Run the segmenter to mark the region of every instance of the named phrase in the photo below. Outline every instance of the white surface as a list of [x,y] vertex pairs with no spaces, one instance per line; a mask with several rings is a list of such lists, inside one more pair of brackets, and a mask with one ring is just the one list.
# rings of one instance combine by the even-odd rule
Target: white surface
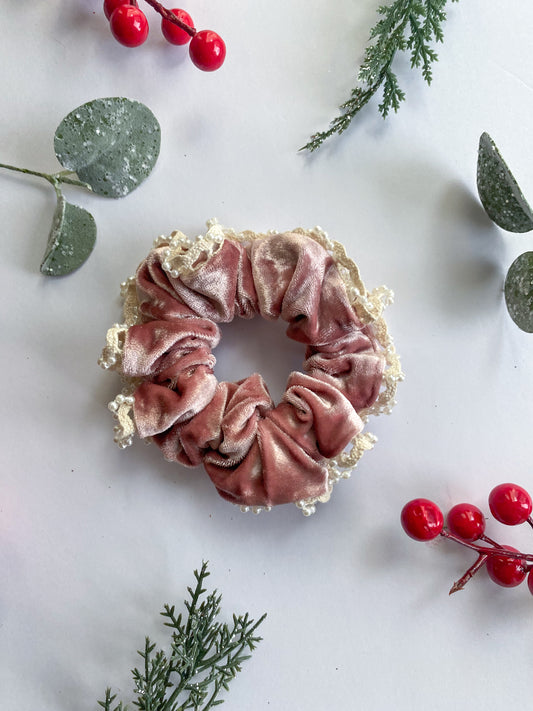
[[[162,125],[162,151],[152,177],[124,201],[110,201],[69,189],[69,198],[93,211],[99,232],[96,250],[82,270],[62,280],[47,280],[38,272],[54,204],[53,191],[42,181],[0,174],[2,314],[2,431],[0,497],[0,683],[3,708],[21,711],[90,711],[108,684],[128,700],[132,688],[129,673],[146,634],[165,638],[158,614],[164,602],[181,603],[193,569],[209,558],[212,582],[224,595],[224,611],[268,612],[261,644],[228,695],[227,709],[411,711],[509,708],[522,703],[531,671],[533,601],[526,588],[507,591],[490,584],[483,573],[462,593],[448,599],[447,590],[473,560],[451,544],[417,545],[402,534],[398,521],[402,504],[418,495],[434,498],[445,508],[465,499],[484,507],[491,486],[510,479],[533,489],[531,425],[533,339],[511,324],[502,299],[502,278],[515,256],[532,247],[532,237],[503,234],[483,214],[474,191],[478,135],[485,129],[494,137],[529,199],[533,199],[531,120],[533,113],[532,4],[516,0],[501,3],[472,0],[452,4],[431,89],[400,60],[396,68],[408,98],[398,115],[383,123],[373,101],[347,133],[311,157],[296,153],[312,131],[325,127],[351,88],[378,2],[292,2],[198,1],[188,6],[198,25],[218,30],[229,46],[226,66],[214,75],[198,72],[181,51],[164,45],[151,9],[152,32],[145,47],[129,51],[112,41],[98,1],[4,1],[2,10],[0,160],[42,170],[57,170],[51,140],[57,124],[73,107],[99,96],[123,95],[145,102]],[[107,403],[119,390],[119,379],[96,366],[107,328],[120,318],[119,283],[133,272],[157,235],[179,228],[194,237],[214,215],[225,225],[256,230],[321,225],[356,258],[369,288],[385,282],[397,297],[387,316],[406,374],[393,415],[369,423],[379,440],[348,482],[340,482],[331,501],[307,520],[291,505],[255,518],[220,500],[203,472],[168,465],[156,449],[138,442],[126,451],[115,449]],[[301,355],[276,326],[257,321],[224,327],[217,375],[226,379],[262,371],[276,396]],[[531,532],[508,530],[492,522],[489,533],[533,550]]]

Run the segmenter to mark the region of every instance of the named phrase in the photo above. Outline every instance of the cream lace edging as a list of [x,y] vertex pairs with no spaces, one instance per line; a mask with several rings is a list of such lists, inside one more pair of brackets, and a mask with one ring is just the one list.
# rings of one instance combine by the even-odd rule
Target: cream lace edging
[[[358,316],[365,325],[372,325],[374,334],[383,351],[386,364],[380,394],[372,406],[359,413],[365,423],[371,415],[389,414],[395,404],[395,397],[398,383],[404,379],[401,365],[383,315],[384,308],[393,301],[393,292],[382,285],[368,293],[361,279],[357,265],[347,254],[342,244],[329,238],[326,232],[319,227],[307,230],[298,228],[289,231],[310,237],[323,247],[333,258],[343,279],[350,302]],[[160,236],[154,242],[154,248],[165,247],[163,269],[173,278],[194,272],[217,252],[225,239],[248,243],[280,232],[272,229],[269,233],[239,232],[223,227],[215,220],[209,220],[207,233],[191,240],[179,231],[175,231],[168,237]],[[355,436],[344,452],[327,461],[328,475],[328,492],[321,497],[295,502],[305,516],[315,513],[317,501],[323,503],[329,500],[334,486],[340,479],[348,479],[365,451],[372,449],[378,438],[369,433],[361,433]],[[115,324],[108,330],[105,347],[98,362],[104,369],[116,370],[120,367],[125,336],[130,326],[141,322],[136,292],[135,277],[131,277],[120,285],[123,303],[124,320],[122,324]],[[132,444],[135,431],[132,394],[138,384],[137,380],[124,378],[125,384],[123,390],[108,406],[116,419],[114,440],[122,449]],[[259,513],[272,507],[252,507],[242,506],[241,510]]]

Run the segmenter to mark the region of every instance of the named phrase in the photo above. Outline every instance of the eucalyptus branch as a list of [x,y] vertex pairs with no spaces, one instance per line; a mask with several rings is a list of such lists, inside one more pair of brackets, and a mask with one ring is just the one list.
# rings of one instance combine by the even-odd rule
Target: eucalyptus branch
[[[186,620],[182,614],[176,614],[174,606],[165,605],[161,614],[166,620],[165,625],[171,629],[170,647],[168,651],[156,650],[156,645],[146,637],[144,650],[139,653],[144,662],[141,669],[135,668],[132,673],[137,697],[134,703],[140,711],[206,711],[224,702],[217,697],[223,689],[228,690],[229,683],[241,669],[241,665],[250,655],[243,652],[253,650],[261,639],[255,632],[266,616],[254,621],[247,615],[233,615],[233,624],[229,626],[217,620],[220,610],[221,597],[216,590],[206,595],[204,583],[209,574],[205,561],[199,571],[194,571],[196,586],[187,588],[190,599],[185,600]],[[127,707],[121,702],[114,706],[115,697],[108,688],[103,701],[98,701],[105,711],[126,711]]]
[[429,85],[432,80],[432,64],[439,58],[430,43],[443,41],[442,25],[446,19],[445,7],[447,0],[395,0],[391,5],[378,7],[378,13],[381,17],[370,32],[369,43],[365,51],[363,61],[357,76],[357,86],[352,90],[349,98],[340,106],[341,114],[332,120],[327,130],[313,134],[307,143],[300,150],[314,151],[320,147],[324,141],[336,133],[341,134],[347,129],[353,119],[378,91],[383,86],[383,98],[378,108],[383,118],[387,117],[391,110],[398,111],[400,104],[405,98],[405,93],[400,88],[397,76],[392,69],[394,59],[398,51],[409,51],[411,68],[420,67],[423,78]]
[[88,102],[73,110],[61,121],[54,135],[54,152],[63,169],[51,174],[1,163],[0,168],[44,179],[53,186],[56,196],[56,205],[40,270],[46,276],[61,276],[71,273],[85,262],[94,247],[97,231],[95,220],[89,211],[67,201],[61,189],[62,184],[85,189],[99,195],[111,198],[124,197],[148,177],[159,154],[160,146],[160,125],[152,113],[144,104],[120,97],[109,97]]
[[75,174],[71,171],[62,171],[51,174],[18,167],[7,164],[0,163],[0,168],[18,172],[43,178],[56,187],[58,183],[63,183],[86,189],[92,192],[92,188],[89,184],[76,179],[69,178],[68,175]]

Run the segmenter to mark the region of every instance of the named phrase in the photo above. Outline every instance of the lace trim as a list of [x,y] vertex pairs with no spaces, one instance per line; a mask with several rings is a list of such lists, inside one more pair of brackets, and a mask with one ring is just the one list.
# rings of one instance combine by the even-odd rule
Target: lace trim
[[[124,322],[120,324],[114,324],[106,333],[106,344],[97,363],[105,370],[120,370],[122,365],[122,359],[126,333],[131,326],[141,322],[141,316],[137,297],[135,275],[120,284],[120,294],[123,301],[123,312]],[[124,384],[122,391],[107,405],[117,422],[114,428],[114,442],[122,449],[132,445],[136,429],[134,420],[133,409],[134,402],[133,393],[140,381],[136,379],[122,376]]]
[[106,340],[106,345],[103,350],[101,355],[98,360],[98,364],[105,370],[112,370],[119,369],[121,365],[125,338],[129,325],[125,324],[115,324],[107,331]]
[[[209,221],[207,234],[198,236],[195,241],[191,241],[180,231],[172,232],[166,248],[163,253],[164,257],[162,264],[163,269],[173,278],[192,274],[203,264],[211,259],[221,246],[225,238],[224,232],[220,225],[214,221]],[[156,246],[163,246],[166,238],[160,238],[160,243]]]
[[263,511],[269,512],[272,508],[271,506],[251,506],[253,507],[247,506],[240,506],[240,511],[243,513],[251,512],[255,514],[259,514]]
[[114,441],[122,449],[132,445],[134,436],[136,431],[133,414],[134,399],[132,394],[125,394],[129,391],[125,389],[122,393],[118,394],[114,400],[108,404],[108,409],[110,410],[117,421],[117,425],[114,428]]
[[121,284],[121,297],[123,301],[123,310],[124,322],[121,324],[115,324],[107,331],[106,338],[106,344],[98,360],[98,364],[105,370],[117,370],[121,369],[123,352],[126,334],[130,326],[141,322],[139,307],[136,292],[136,284],[135,277],[133,276]]
[[[360,276],[359,269],[353,260],[347,256],[345,247],[340,243],[329,238],[326,232],[317,226],[313,229],[296,228],[288,231],[311,237],[333,257],[345,286],[351,304],[363,323],[372,326],[375,337],[382,348],[386,364],[380,393],[373,405],[358,413],[365,423],[372,416],[390,413],[396,403],[395,398],[398,384],[404,379],[400,361],[383,315],[384,308],[393,302],[393,292],[383,285],[368,292]],[[170,237],[160,236],[153,243],[154,248],[167,247],[164,253],[163,269],[173,278],[192,273],[213,256],[226,238],[243,243],[249,243],[280,232],[274,229],[264,233],[256,233],[249,230],[238,232],[230,228],[224,228],[214,219],[207,221],[208,231],[192,241],[179,231],[172,232]],[[324,503],[329,500],[335,484],[341,480],[349,478],[365,451],[371,450],[378,439],[372,434],[365,432],[357,435],[342,453],[328,460],[328,491],[324,496],[296,502],[297,506],[306,517],[316,512],[316,503]],[[106,345],[98,362],[105,369],[120,369],[125,335],[130,326],[140,322],[135,280],[133,276],[121,284],[121,295],[124,301],[124,324],[115,324],[107,333]],[[138,383],[134,379],[124,378],[125,385],[122,391],[108,406],[117,420],[114,441],[122,448],[130,446],[136,431],[133,415],[133,392]],[[269,511],[273,507],[252,507],[242,506],[240,511],[258,514],[262,511]]]

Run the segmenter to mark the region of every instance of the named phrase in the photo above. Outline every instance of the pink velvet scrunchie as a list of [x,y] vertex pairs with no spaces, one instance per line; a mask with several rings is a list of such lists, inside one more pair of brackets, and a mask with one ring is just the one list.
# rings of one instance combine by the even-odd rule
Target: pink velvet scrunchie
[[[331,242],[321,230],[259,235],[248,232],[238,235],[214,223],[205,236],[192,243],[179,231],[159,240],[138,269],[136,277],[123,285],[125,300],[125,323],[110,329],[100,364],[119,371],[129,382],[129,389],[109,405],[118,419],[115,438],[122,447],[131,443],[133,432],[156,443],[167,460],[190,466],[203,465],[222,498],[256,511],[275,505],[294,502],[307,514],[314,512],[314,502],[327,500],[333,485],[373,443],[372,435],[361,435],[364,415],[389,409],[401,370],[381,315],[384,291],[369,296],[360,282],[357,269],[339,244]],[[262,376],[254,374],[236,383],[218,382],[213,372],[215,361],[212,350],[220,341],[219,323],[231,322],[235,316],[250,318],[258,315],[270,320],[281,318],[288,323],[287,336],[307,346],[302,372],[291,372],[281,403],[274,405]],[[352,443],[351,453],[343,452]]]

